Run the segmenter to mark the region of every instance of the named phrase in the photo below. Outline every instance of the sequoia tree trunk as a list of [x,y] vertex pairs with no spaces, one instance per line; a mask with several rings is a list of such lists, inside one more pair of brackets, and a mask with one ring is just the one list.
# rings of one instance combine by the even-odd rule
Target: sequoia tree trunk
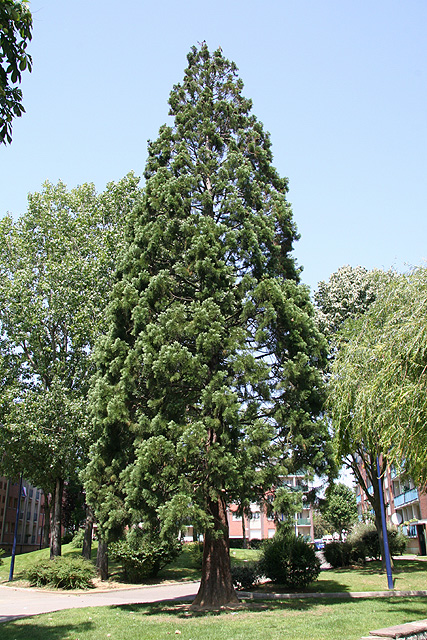
[[54,500],[52,512],[53,512],[51,537],[50,554],[50,558],[52,559],[61,555],[61,532],[62,510],[64,480],[61,478],[57,478],[55,487]]
[[219,497],[216,501],[210,501],[209,510],[214,520],[213,528],[205,532],[204,541],[201,584],[197,595],[190,608],[196,609],[217,609],[223,606],[236,604],[238,600],[232,582],[229,549],[229,540],[226,504],[223,498]]

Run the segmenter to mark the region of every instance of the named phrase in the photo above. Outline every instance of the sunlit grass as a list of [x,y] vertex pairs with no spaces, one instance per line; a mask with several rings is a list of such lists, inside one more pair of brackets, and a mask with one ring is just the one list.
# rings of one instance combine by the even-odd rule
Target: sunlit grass
[[344,601],[319,599],[244,605],[233,610],[214,614],[197,614],[189,612],[187,606],[165,603],[68,610],[1,624],[1,640],[95,640],[131,638],[135,640],[161,640],[173,635],[183,640],[292,640],[358,640],[372,630],[424,618],[427,607],[427,598],[386,598],[388,599]]

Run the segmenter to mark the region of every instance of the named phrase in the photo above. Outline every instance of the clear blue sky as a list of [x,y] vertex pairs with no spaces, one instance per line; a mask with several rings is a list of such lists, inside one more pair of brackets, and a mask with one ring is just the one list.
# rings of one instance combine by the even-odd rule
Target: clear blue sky
[[420,264],[427,256],[427,203],[426,186],[427,152],[427,4],[426,0],[214,0],[207,2],[191,0],[120,0],[31,0],[34,28],[30,50],[34,64],[33,74],[24,74],[22,85],[26,115],[15,121],[12,146],[0,148],[0,216],[8,211],[16,217],[25,211],[27,192],[39,191],[44,180],[62,180],[71,188],[83,182],[94,182],[99,191],[131,170],[141,176],[145,164],[147,139],[152,139],[168,117],[167,99],[173,84],[181,81],[189,47],[204,40],[212,50],[221,45],[224,55],[236,62],[245,85],[245,95],[253,99],[253,111],[271,134],[275,164],[280,174],[290,177],[290,199],[301,237],[294,250],[298,263],[304,266],[303,279],[312,288],[344,264],[404,270],[406,265]]

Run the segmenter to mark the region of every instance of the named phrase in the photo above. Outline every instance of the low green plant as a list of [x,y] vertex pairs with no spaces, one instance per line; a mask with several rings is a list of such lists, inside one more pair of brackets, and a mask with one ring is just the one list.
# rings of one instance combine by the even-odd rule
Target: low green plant
[[109,550],[111,558],[121,562],[126,580],[132,583],[138,583],[142,582],[148,578],[153,578],[157,575],[159,571],[173,560],[180,554],[182,547],[181,542],[176,538],[165,540],[158,538],[154,539],[150,536],[135,529],[132,530],[122,539],[109,545]]
[[1,549],[0,547],[0,565],[2,565],[4,561],[3,562],[3,558],[2,558],[5,553],[4,549]]
[[75,557],[66,557],[62,556],[54,559],[37,562],[28,569],[26,576],[32,586],[36,586],[41,587],[46,586],[65,589],[85,589],[93,586],[92,581],[96,574],[93,564],[83,558]]
[[[354,553],[357,553],[360,557],[371,558],[378,560],[381,556],[379,539],[375,524],[368,522],[366,523],[359,523],[353,528],[348,537],[348,541],[352,546]],[[387,528],[389,548],[391,556],[401,555],[405,551],[406,545],[406,540],[402,533],[393,528]]]
[[185,547],[189,553],[190,560],[193,566],[198,569],[202,569],[203,551],[203,542],[190,542],[185,544]]
[[356,562],[354,550],[352,546],[349,542],[341,542],[335,541],[326,545],[323,551],[324,558],[334,568],[349,566],[352,562]]
[[85,533],[84,529],[81,528],[76,531],[71,541],[71,544],[73,548],[81,549],[83,548],[84,534]]
[[256,585],[260,578],[260,570],[259,563],[253,562],[247,562],[247,563],[231,566],[231,573],[234,586],[239,589],[247,590]]
[[318,578],[320,571],[320,563],[313,548],[301,538],[288,532],[284,535],[280,535],[276,534],[273,538],[265,541],[261,547],[260,572],[274,582],[279,583],[291,589],[304,589],[312,582]]

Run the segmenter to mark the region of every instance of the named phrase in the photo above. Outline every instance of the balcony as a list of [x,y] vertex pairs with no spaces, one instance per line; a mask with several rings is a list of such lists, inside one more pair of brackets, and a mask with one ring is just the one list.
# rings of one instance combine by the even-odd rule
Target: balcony
[[418,490],[415,488],[407,491],[395,497],[394,498],[394,503],[395,507],[398,507],[409,503],[418,500]]
[[301,526],[310,525],[311,523],[310,518],[298,518],[296,522],[297,524],[297,526]]

